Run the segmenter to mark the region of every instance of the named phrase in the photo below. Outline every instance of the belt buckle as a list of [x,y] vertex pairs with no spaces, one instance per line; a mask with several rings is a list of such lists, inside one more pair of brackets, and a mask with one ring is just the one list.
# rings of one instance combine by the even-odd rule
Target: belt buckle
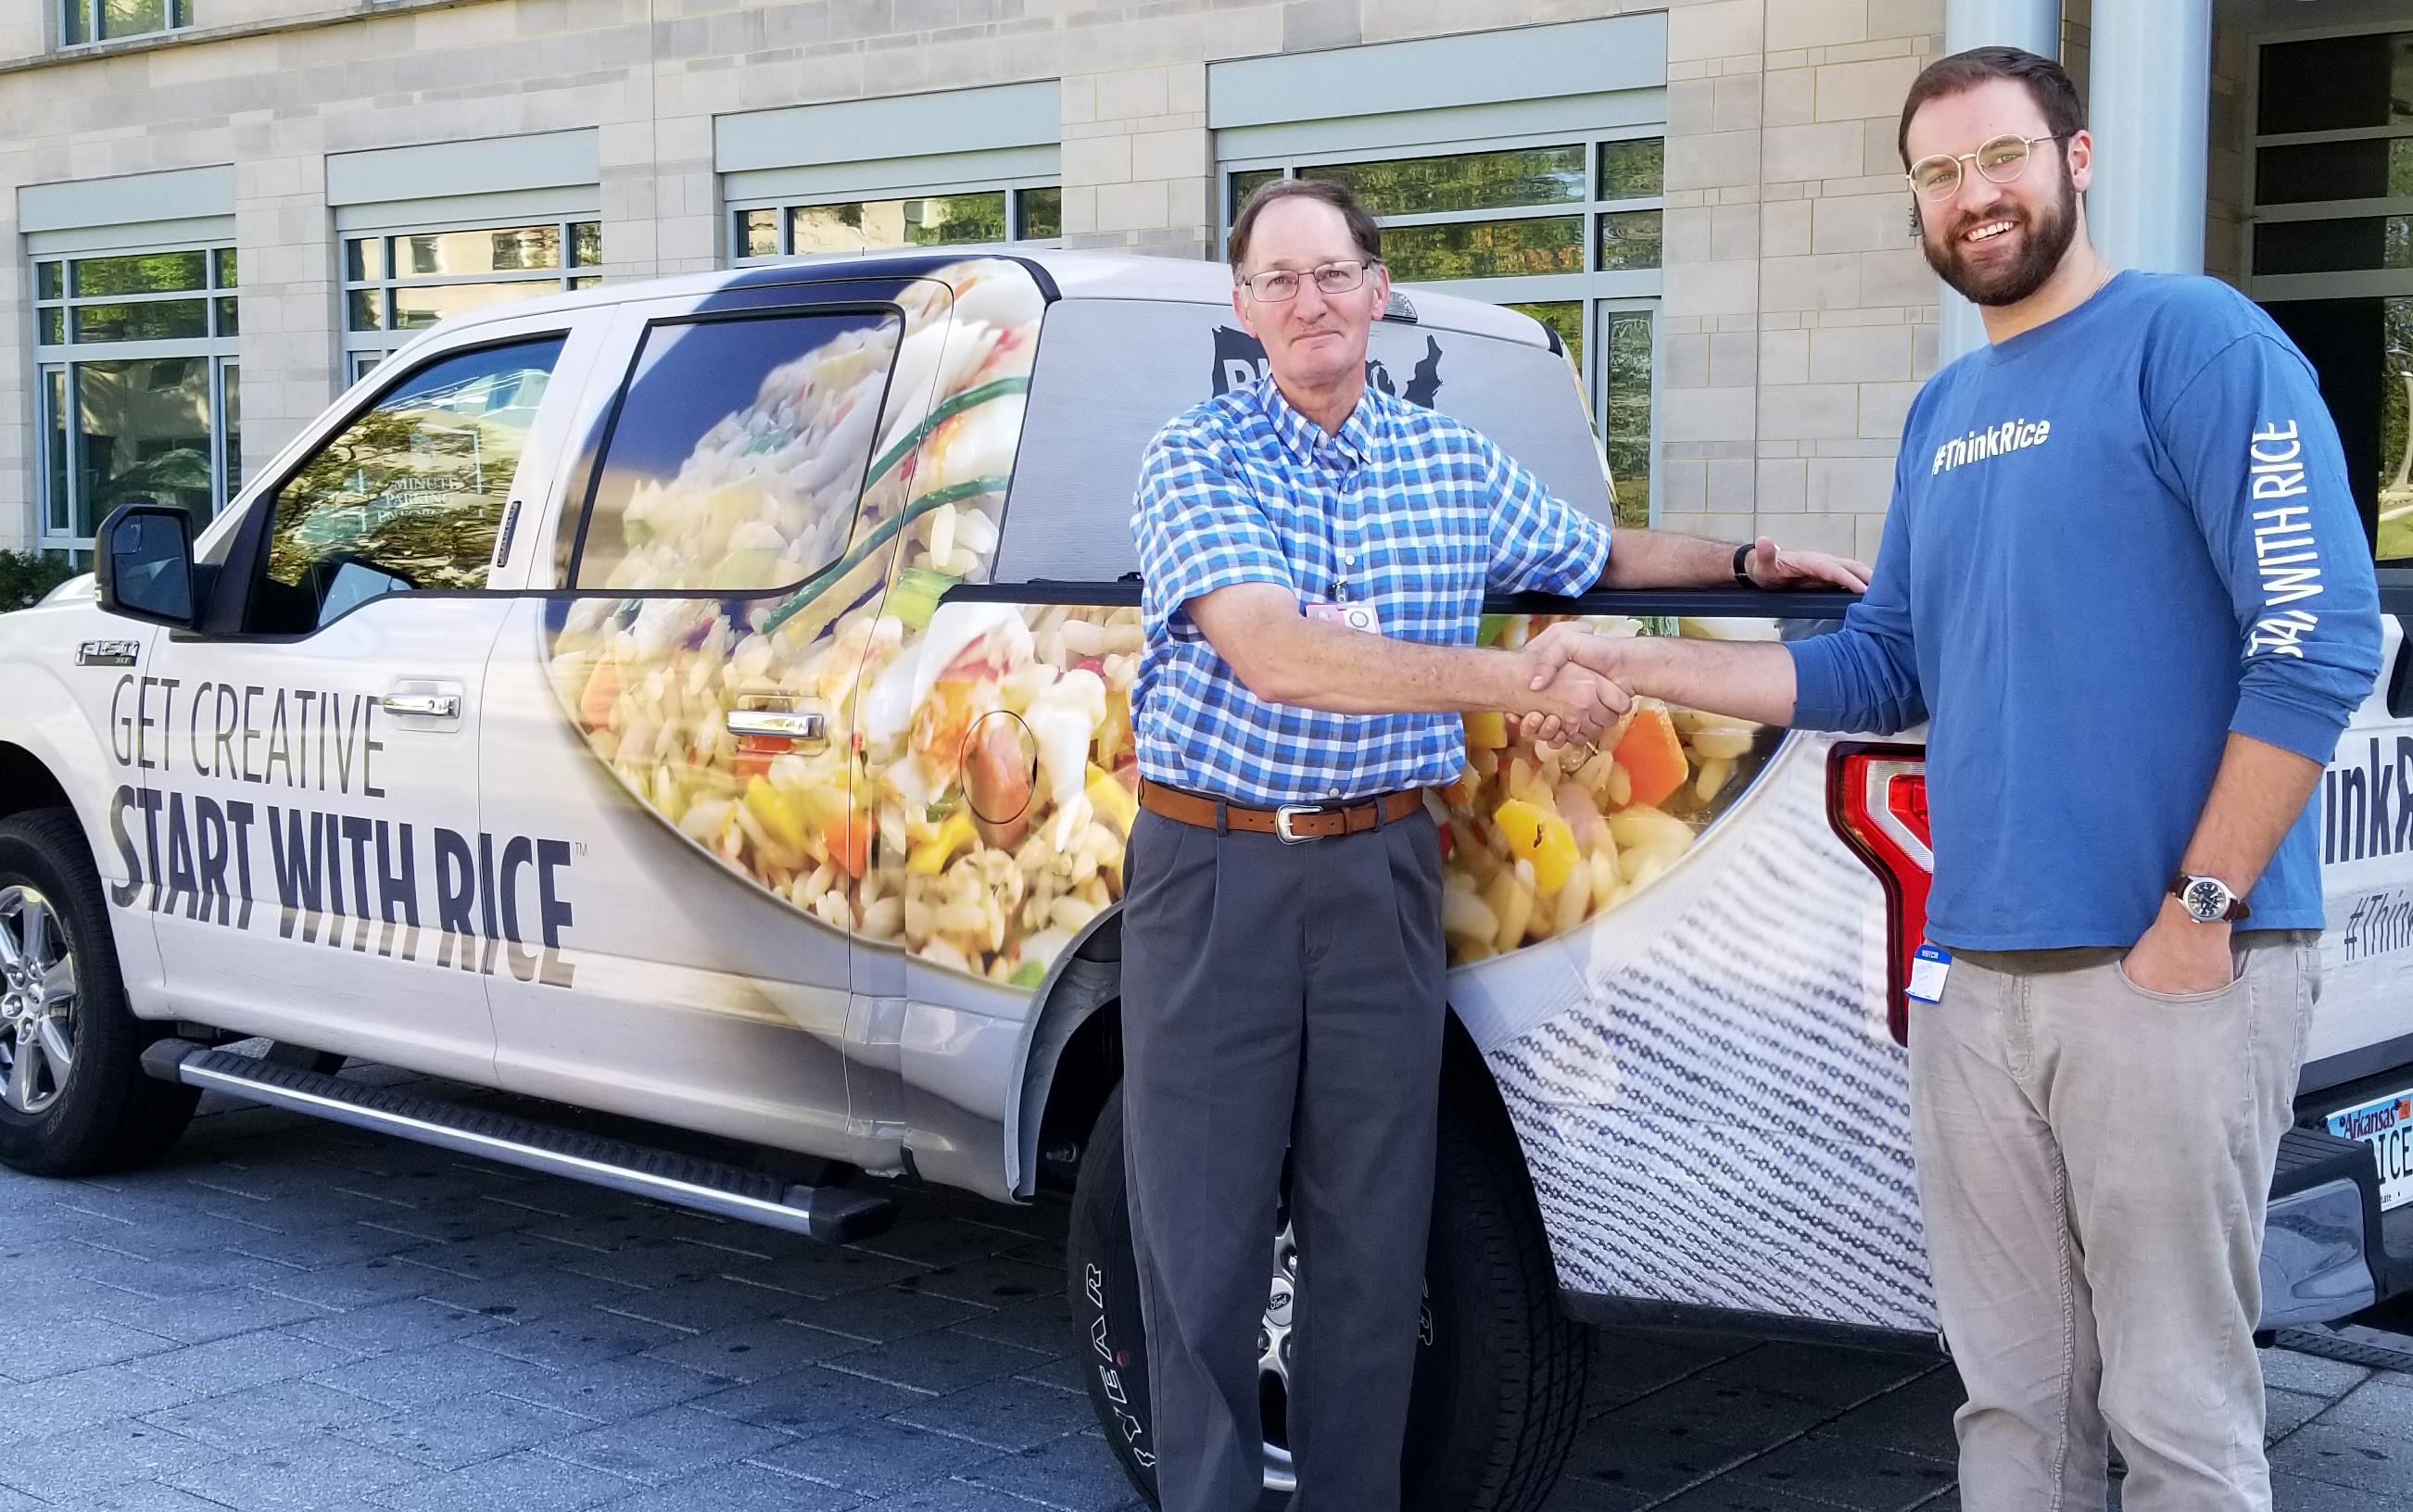
[[1322,805],[1282,805],[1275,810],[1275,831],[1283,844],[1304,843],[1319,837],[1295,834],[1292,827],[1293,819],[1300,815],[1312,815],[1325,811]]

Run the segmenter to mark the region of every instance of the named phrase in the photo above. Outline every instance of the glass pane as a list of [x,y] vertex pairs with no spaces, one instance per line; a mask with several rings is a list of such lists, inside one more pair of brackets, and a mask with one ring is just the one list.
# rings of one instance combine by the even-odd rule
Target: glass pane
[[79,434],[81,494],[74,528],[78,536],[91,536],[95,525],[122,504],[141,499],[183,507],[199,525],[213,513],[209,358],[184,357],[85,363],[73,368]]
[[1663,211],[1652,210],[1605,214],[1600,218],[1600,271],[1628,271],[1656,269],[1661,265]]
[[1630,527],[1646,527],[1650,522],[1652,337],[1652,319],[1649,311],[1604,311],[1606,447],[1612,477],[1616,524]]
[[239,492],[243,478],[239,387],[239,362],[222,361],[221,371],[224,461],[223,497],[230,499]]
[[1340,183],[1350,189],[1371,214],[1381,216],[1581,201],[1584,197],[1584,153],[1580,144],[1499,152],[1318,166],[1300,169],[1300,176]]
[[562,266],[561,229],[555,224],[481,230],[418,234],[395,237],[395,277],[410,277],[557,269]]
[[206,301],[200,299],[78,306],[73,309],[73,339],[78,342],[91,342],[201,338],[207,335]]
[[2382,324],[2383,377],[2381,391],[2381,486],[2378,498],[2377,556],[2383,560],[2413,557],[2413,297],[2396,297],[2384,300]]
[[42,424],[46,462],[46,528],[54,533],[71,533],[69,484],[68,408],[67,398],[67,369],[52,366],[42,371]]
[[265,583],[255,595],[253,629],[266,633],[307,631],[367,598],[413,589],[477,589],[486,581],[506,497],[563,341],[555,338],[461,354],[410,373],[306,462],[277,494]]
[[797,584],[839,555],[852,526],[875,435],[876,417],[900,332],[895,317],[864,314],[778,317],[659,328],[648,334],[597,486],[577,575],[579,587],[759,591]]
[[2382,126],[2413,115],[2413,32],[2394,35],[2376,34],[2309,39],[2266,46],[2261,52],[2258,128],[2264,135]]
[[1568,352],[1577,370],[1582,371],[1583,354],[1581,308],[1579,302],[1562,302],[1512,304],[1504,307],[1531,316],[1554,331]]
[[205,253],[196,250],[135,256],[76,259],[73,265],[73,292],[78,298],[137,293],[157,293],[202,289],[206,285]]
[[103,39],[165,30],[170,22],[169,0],[100,0],[101,36]]
[[53,300],[64,297],[64,264],[55,260],[37,263],[37,299]]
[[599,276],[586,276],[570,279],[569,286],[571,289],[586,289],[600,287],[603,280]]
[[355,353],[352,358],[351,378],[354,382],[376,368],[385,357],[384,353]]
[[358,282],[382,279],[386,276],[385,242],[382,238],[348,239],[345,245],[345,275],[348,281]]
[[1579,215],[1384,229],[1384,257],[1396,279],[1414,281],[1580,272],[1582,268],[1582,220]]
[[93,41],[90,13],[90,0],[64,0],[65,7],[62,40],[67,46]]
[[1016,200],[1019,221],[1015,235],[1022,239],[1049,239],[1062,235],[1061,189],[1057,186],[1018,190]]
[[1234,172],[1230,177],[1230,189],[1229,216],[1235,220],[1250,195],[1265,184],[1282,178],[1285,174],[1279,168]]
[[66,340],[65,310],[62,306],[40,311],[38,327],[39,333],[38,341],[42,344],[53,346],[64,345]]
[[800,207],[790,212],[792,249],[796,254],[1005,241],[1005,195],[999,192]]
[[371,331],[382,328],[383,293],[374,289],[355,289],[347,294],[347,329],[354,331]]
[[580,222],[571,226],[572,244],[571,250],[573,263],[584,266],[596,266],[602,261],[602,235],[600,222]]
[[770,257],[778,255],[778,211],[771,208],[738,212],[738,256],[746,258]]
[[414,330],[435,325],[440,320],[461,313],[500,305],[559,291],[560,284],[552,280],[395,288],[391,293],[393,330]]
[[233,289],[239,286],[237,253],[234,248],[219,248],[213,253],[215,287],[222,289]]
[[1651,139],[1605,141],[1600,144],[1599,199],[1609,200],[1655,197],[1664,193],[1664,139]]
[[2292,274],[2413,268],[2413,216],[2373,216],[2305,221],[2269,221],[2255,228],[2254,272],[2258,274]]
[[220,297],[215,300],[216,314],[216,334],[222,337],[234,336],[240,334],[237,300],[233,297]]
[[2257,155],[2256,193],[2259,204],[2278,204],[2379,197],[2390,193],[2391,141],[2376,139],[2261,148]]

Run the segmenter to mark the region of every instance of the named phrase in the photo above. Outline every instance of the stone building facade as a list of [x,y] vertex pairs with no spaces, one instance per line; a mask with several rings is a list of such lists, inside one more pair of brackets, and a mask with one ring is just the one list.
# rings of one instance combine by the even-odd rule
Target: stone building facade
[[[1947,0],[18,0],[0,20],[0,546],[72,548],[113,500],[144,492],[215,508],[377,357],[443,311],[540,289],[718,268],[844,243],[984,234],[1178,257],[1213,257],[1235,197],[1266,172],[1347,171],[1381,187],[1401,274],[1529,306],[1562,328],[1582,358],[1629,508],[1668,527],[1873,554],[1904,408],[1948,347],[1936,287],[1912,238],[1894,136],[1903,91],[1953,29]],[[2280,21],[2388,46],[2387,3],[2211,0],[2210,138],[2198,194],[2210,271],[2247,279],[2254,60]],[[2083,77],[2094,39],[2090,0],[2060,7],[2063,52]],[[2351,279],[2354,298],[2385,298],[2413,273],[2381,265]],[[2349,210],[2399,216],[2413,200],[2357,195]]]

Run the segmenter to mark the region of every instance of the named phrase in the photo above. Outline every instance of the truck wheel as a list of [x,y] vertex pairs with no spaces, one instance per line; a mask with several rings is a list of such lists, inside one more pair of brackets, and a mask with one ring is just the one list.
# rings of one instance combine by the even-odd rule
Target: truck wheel
[[198,1098],[198,1090],[157,1081],[142,1073],[139,1057],[166,1029],[135,1019],[126,1003],[98,878],[80,824],[66,809],[43,809],[0,821],[0,1163],[35,1175],[67,1177],[125,1168],[155,1159],[182,1134]]
[[[1426,1302],[1405,1450],[1405,1512],[1529,1512],[1542,1504],[1559,1477],[1577,1427],[1589,1360],[1587,1332],[1560,1310],[1554,1267],[1515,1138],[1487,1078],[1461,1066],[1445,1077]],[[1118,1461],[1153,1506],[1156,1442],[1126,1193],[1120,1089],[1105,1103],[1082,1160],[1067,1242],[1070,1297],[1088,1391]],[[1286,1444],[1287,1337],[1295,1255],[1285,1212],[1269,1263],[1269,1308],[1259,1335],[1267,1490],[1286,1493],[1296,1485]]]

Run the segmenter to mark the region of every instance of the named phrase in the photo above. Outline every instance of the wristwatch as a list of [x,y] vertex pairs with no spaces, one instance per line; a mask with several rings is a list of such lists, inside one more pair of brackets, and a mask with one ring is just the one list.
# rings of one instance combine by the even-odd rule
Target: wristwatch
[[2246,918],[2250,912],[2245,900],[2218,877],[2183,873],[2173,880],[2170,889],[2191,919],[2200,923],[2237,922]]
[[1732,572],[1738,586],[1748,588],[1758,586],[1749,574],[1748,563],[1753,548],[1753,543],[1745,543],[1736,547],[1732,558]]

